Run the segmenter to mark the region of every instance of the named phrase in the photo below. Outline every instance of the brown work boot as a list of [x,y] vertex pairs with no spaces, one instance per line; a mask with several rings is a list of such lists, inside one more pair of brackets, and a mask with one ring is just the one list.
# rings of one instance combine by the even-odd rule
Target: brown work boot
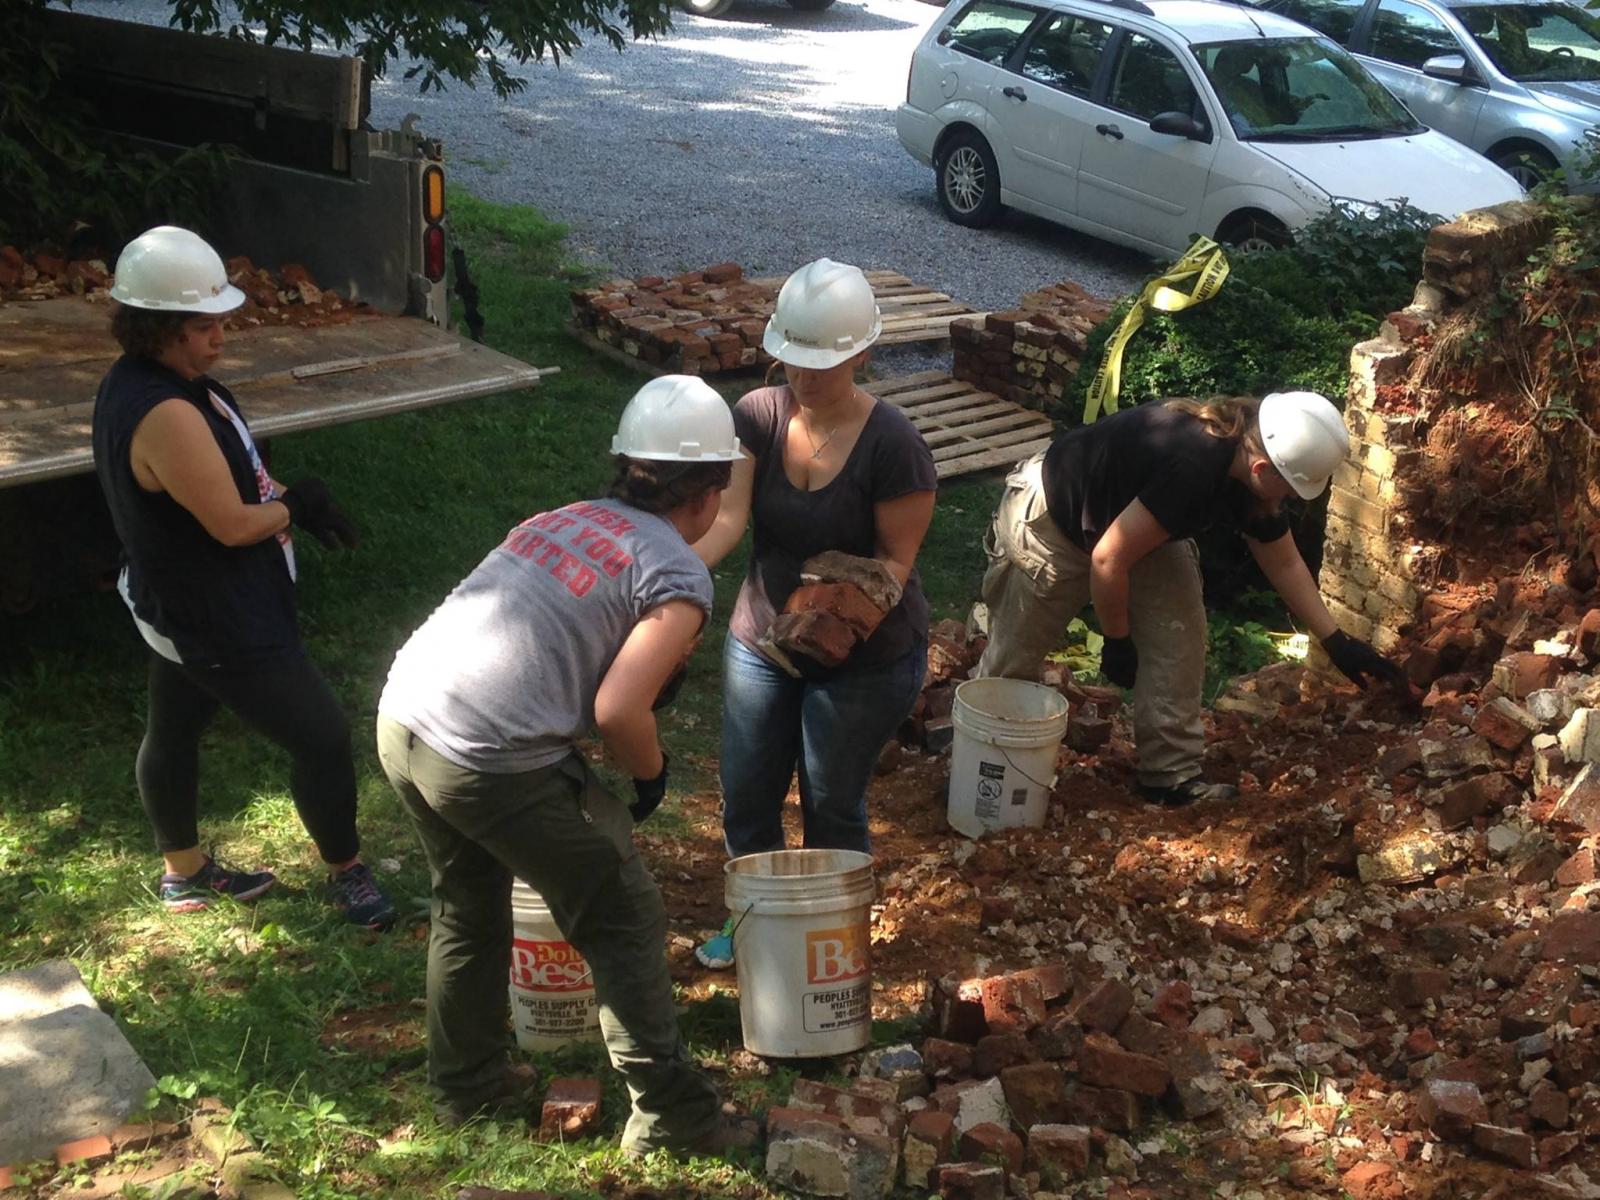
[[[722,1114],[709,1131],[685,1145],[665,1148],[676,1158],[701,1157],[727,1158],[734,1155],[759,1153],[763,1148],[765,1140],[765,1128],[762,1122],[750,1116]],[[625,1147],[623,1152],[632,1158],[641,1158],[654,1151]]]
[[1181,807],[1208,801],[1234,799],[1238,794],[1238,789],[1230,785],[1208,782],[1197,776],[1170,787],[1161,787],[1140,784],[1139,792],[1147,802],[1165,807]]
[[506,1064],[500,1084],[485,1094],[470,1098],[454,1098],[436,1102],[434,1108],[436,1118],[441,1126],[447,1129],[453,1129],[475,1118],[527,1115],[514,1111],[525,1107],[540,1088],[540,1077],[536,1067],[526,1063]]

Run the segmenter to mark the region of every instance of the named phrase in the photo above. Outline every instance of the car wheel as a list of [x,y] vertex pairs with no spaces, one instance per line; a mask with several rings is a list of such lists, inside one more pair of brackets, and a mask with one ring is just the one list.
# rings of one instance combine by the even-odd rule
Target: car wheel
[[1293,238],[1286,226],[1273,218],[1265,216],[1248,215],[1236,218],[1225,224],[1218,234],[1219,241],[1241,252],[1249,253],[1286,248],[1292,244]]
[[825,10],[833,4],[835,0],[788,0],[789,4],[796,10],[808,12],[817,12]]
[[712,18],[723,16],[731,7],[734,0],[678,0],[683,10],[693,15]]
[[1549,180],[1559,166],[1552,156],[1534,147],[1513,147],[1495,151],[1489,156],[1491,161],[1512,176],[1515,181],[1527,191]]
[[964,131],[953,135],[941,150],[935,171],[940,205],[949,220],[970,227],[985,227],[993,223],[1001,213],[1000,184],[996,161],[986,141],[976,133]]

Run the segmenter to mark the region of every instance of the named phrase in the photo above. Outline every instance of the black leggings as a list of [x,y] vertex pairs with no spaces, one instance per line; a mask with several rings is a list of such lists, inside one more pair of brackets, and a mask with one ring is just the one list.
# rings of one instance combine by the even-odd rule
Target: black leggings
[[152,653],[149,674],[149,714],[146,732],[137,757],[136,772],[141,799],[161,852],[184,850],[198,845],[198,753],[200,738],[220,707],[226,706],[250,726],[292,754],[291,793],[300,817],[325,862],[342,863],[358,855],[355,782],[348,722],[328,684],[306,656],[255,670],[194,669]]

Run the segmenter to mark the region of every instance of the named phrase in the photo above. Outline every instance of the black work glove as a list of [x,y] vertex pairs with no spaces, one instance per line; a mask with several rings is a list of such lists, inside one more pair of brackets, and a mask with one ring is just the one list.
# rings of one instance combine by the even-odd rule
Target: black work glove
[[1138,669],[1138,654],[1131,636],[1104,638],[1101,656],[1101,673],[1114,684],[1123,688],[1130,689],[1134,687]]
[[655,778],[648,780],[634,779],[633,784],[636,796],[635,802],[628,807],[636,825],[643,822],[659,807],[666,793],[668,774],[668,756],[663,752],[663,760],[661,770]]
[[1320,643],[1338,670],[1363,691],[1370,680],[1381,680],[1392,683],[1403,677],[1402,668],[1379,653],[1368,643],[1337,629]]
[[678,666],[662,686],[652,706],[652,711],[658,711],[670,705],[677,697],[687,677],[687,664]]
[[360,544],[360,535],[354,523],[333,499],[327,486],[320,478],[311,477],[300,481],[290,487],[280,498],[289,510],[291,524],[315,536],[328,549],[354,548]]

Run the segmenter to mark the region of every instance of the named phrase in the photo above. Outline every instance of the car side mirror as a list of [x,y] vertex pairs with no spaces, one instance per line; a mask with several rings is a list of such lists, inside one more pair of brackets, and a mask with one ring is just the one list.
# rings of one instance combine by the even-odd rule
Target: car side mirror
[[952,30],[947,25],[936,37],[936,43],[941,46],[948,45],[952,38]]
[[1190,140],[1207,141],[1211,138],[1207,125],[1188,114],[1170,110],[1159,114],[1150,121],[1149,128],[1155,133],[1186,138]]
[[1463,55],[1450,54],[1432,57],[1424,61],[1421,67],[1423,74],[1428,77],[1464,85],[1477,82],[1477,78]]

